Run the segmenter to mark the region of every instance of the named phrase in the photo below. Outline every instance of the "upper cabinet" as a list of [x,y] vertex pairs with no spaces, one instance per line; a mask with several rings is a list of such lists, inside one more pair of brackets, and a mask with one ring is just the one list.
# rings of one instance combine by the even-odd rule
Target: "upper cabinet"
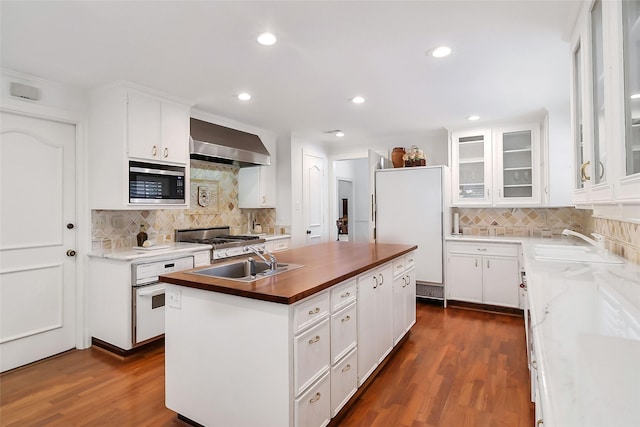
[[276,203],[275,180],[275,165],[266,166],[246,167],[240,169],[238,179],[239,186],[238,190],[239,204],[239,208],[274,208]]
[[453,133],[451,138],[452,168],[452,205],[457,206],[506,206],[537,205],[541,203],[541,194],[540,189],[542,181],[540,154],[541,145],[539,124],[524,125]]
[[577,205],[594,204],[633,203],[640,202],[640,58],[637,53],[640,42],[640,4],[636,1],[599,1],[585,2],[573,35],[571,55],[572,63],[572,126],[576,172],[574,179],[574,201]]
[[183,208],[188,207],[188,195],[184,204],[165,204],[161,203],[133,204],[129,203],[129,161],[161,164],[184,167],[186,175],[185,179],[188,186],[189,158],[189,107],[187,103],[139,86],[127,83],[119,83],[93,91],[90,98],[89,141],[88,149],[89,155],[90,209],[138,209]]
[[184,164],[188,163],[189,111],[187,106],[152,96],[133,91],[128,91],[126,102],[128,127],[127,132],[127,144],[129,157],[139,159],[171,163]]

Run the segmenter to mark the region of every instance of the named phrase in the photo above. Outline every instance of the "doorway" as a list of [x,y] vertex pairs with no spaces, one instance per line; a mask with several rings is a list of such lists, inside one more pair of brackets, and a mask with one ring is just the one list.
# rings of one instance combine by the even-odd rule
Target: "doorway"
[[338,178],[337,183],[338,188],[337,191],[337,197],[338,217],[336,221],[337,231],[338,235],[337,240],[344,241],[353,241],[353,237],[349,238],[349,218],[352,213],[354,205],[353,202],[353,183],[350,179]]

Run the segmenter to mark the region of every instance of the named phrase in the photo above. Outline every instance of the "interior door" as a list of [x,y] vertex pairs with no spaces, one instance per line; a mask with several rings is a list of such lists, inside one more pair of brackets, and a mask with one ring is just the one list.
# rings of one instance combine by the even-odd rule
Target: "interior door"
[[391,167],[391,161],[372,150],[368,150],[369,170],[369,196],[370,200],[369,207],[369,242],[374,243],[376,238],[376,226],[375,228],[376,220],[375,215],[376,215],[375,186],[375,171],[379,169]]
[[324,181],[325,158],[309,153],[303,153],[303,218],[306,229],[306,245],[312,245],[321,243],[325,234],[324,225]]
[[75,126],[11,113],[0,112],[0,288],[0,370],[5,371],[58,353],[75,347],[75,264],[74,255],[75,241]]

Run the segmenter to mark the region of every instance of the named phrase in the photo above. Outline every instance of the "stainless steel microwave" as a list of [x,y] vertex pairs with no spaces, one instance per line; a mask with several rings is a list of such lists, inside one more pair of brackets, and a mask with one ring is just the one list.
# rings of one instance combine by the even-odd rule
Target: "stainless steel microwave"
[[185,167],[129,161],[129,202],[132,204],[185,204]]

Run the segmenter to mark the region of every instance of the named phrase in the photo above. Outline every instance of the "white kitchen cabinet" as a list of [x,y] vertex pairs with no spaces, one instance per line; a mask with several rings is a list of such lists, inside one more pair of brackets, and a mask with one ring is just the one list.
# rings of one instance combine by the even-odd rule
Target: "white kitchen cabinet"
[[492,205],[491,187],[492,179],[491,175],[492,169],[491,152],[491,131],[487,129],[452,133],[451,137],[452,169],[452,206],[477,205]]
[[327,372],[311,387],[302,395],[295,400],[295,427],[324,427],[331,421],[331,396],[330,376]]
[[189,111],[187,106],[152,96],[133,91],[127,91],[127,109],[128,131],[127,135],[128,149],[128,154],[130,158],[140,159],[186,165],[188,161],[189,119]]
[[[416,322],[416,285],[414,264],[394,260],[393,265],[394,272],[393,287],[393,341],[395,346]],[[412,253],[398,259],[403,261],[408,258],[412,258],[416,255]]]
[[187,103],[139,86],[127,83],[109,86],[92,92],[90,97],[89,120],[89,175],[90,207],[94,209],[149,209],[184,208],[190,204],[170,205],[153,204],[145,205],[129,204],[129,160],[184,166],[187,183],[189,178],[188,156],[189,144],[189,107]]
[[357,277],[358,308],[357,312],[358,320],[358,385],[361,386],[391,350],[393,346],[393,271],[391,262]]
[[640,41],[640,8],[636,2],[616,1],[584,2],[575,27],[571,45],[572,71],[571,89],[572,125],[576,171],[574,185],[574,204],[579,205],[631,204],[640,202],[640,96],[640,65],[636,47]]
[[331,363],[335,364],[348,353],[357,346],[357,314],[355,301],[354,303],[340,311],[331,315]]
[[239,170],[238,180],[239,188],[238,186],[239,208],[274,208],[276,201],[276,182],[275,167],[273,166],[266,166],[246,167]]
[[330,332],[330,324],[328,318],[321,322],[321,323],[298,335],[294,339],[294,385],[296,394],[300,394],[303,391],[313,382],[329,370],[330,362],[330,351],[331,347]]
[[508,206],[541,205],[541,187],[543,180],[540,156],[541,148],[540,123],[533,123],[497,128],[451,133],[452,193],[452,206]]
[[354,348],[339,362],[332,367],[331,372],[331,416],[337,415],[340,410],[356,392],[358,387],[357,380],[357,349]]
[[465,242],[447,242],[447,299],[509,307],[516,308],[520,307],[518,245]]
[[283,251],[288,249],[290,244],[290,238],[285,238],[267,239],[265,243],[265,247],[268,251],[273,252]]

